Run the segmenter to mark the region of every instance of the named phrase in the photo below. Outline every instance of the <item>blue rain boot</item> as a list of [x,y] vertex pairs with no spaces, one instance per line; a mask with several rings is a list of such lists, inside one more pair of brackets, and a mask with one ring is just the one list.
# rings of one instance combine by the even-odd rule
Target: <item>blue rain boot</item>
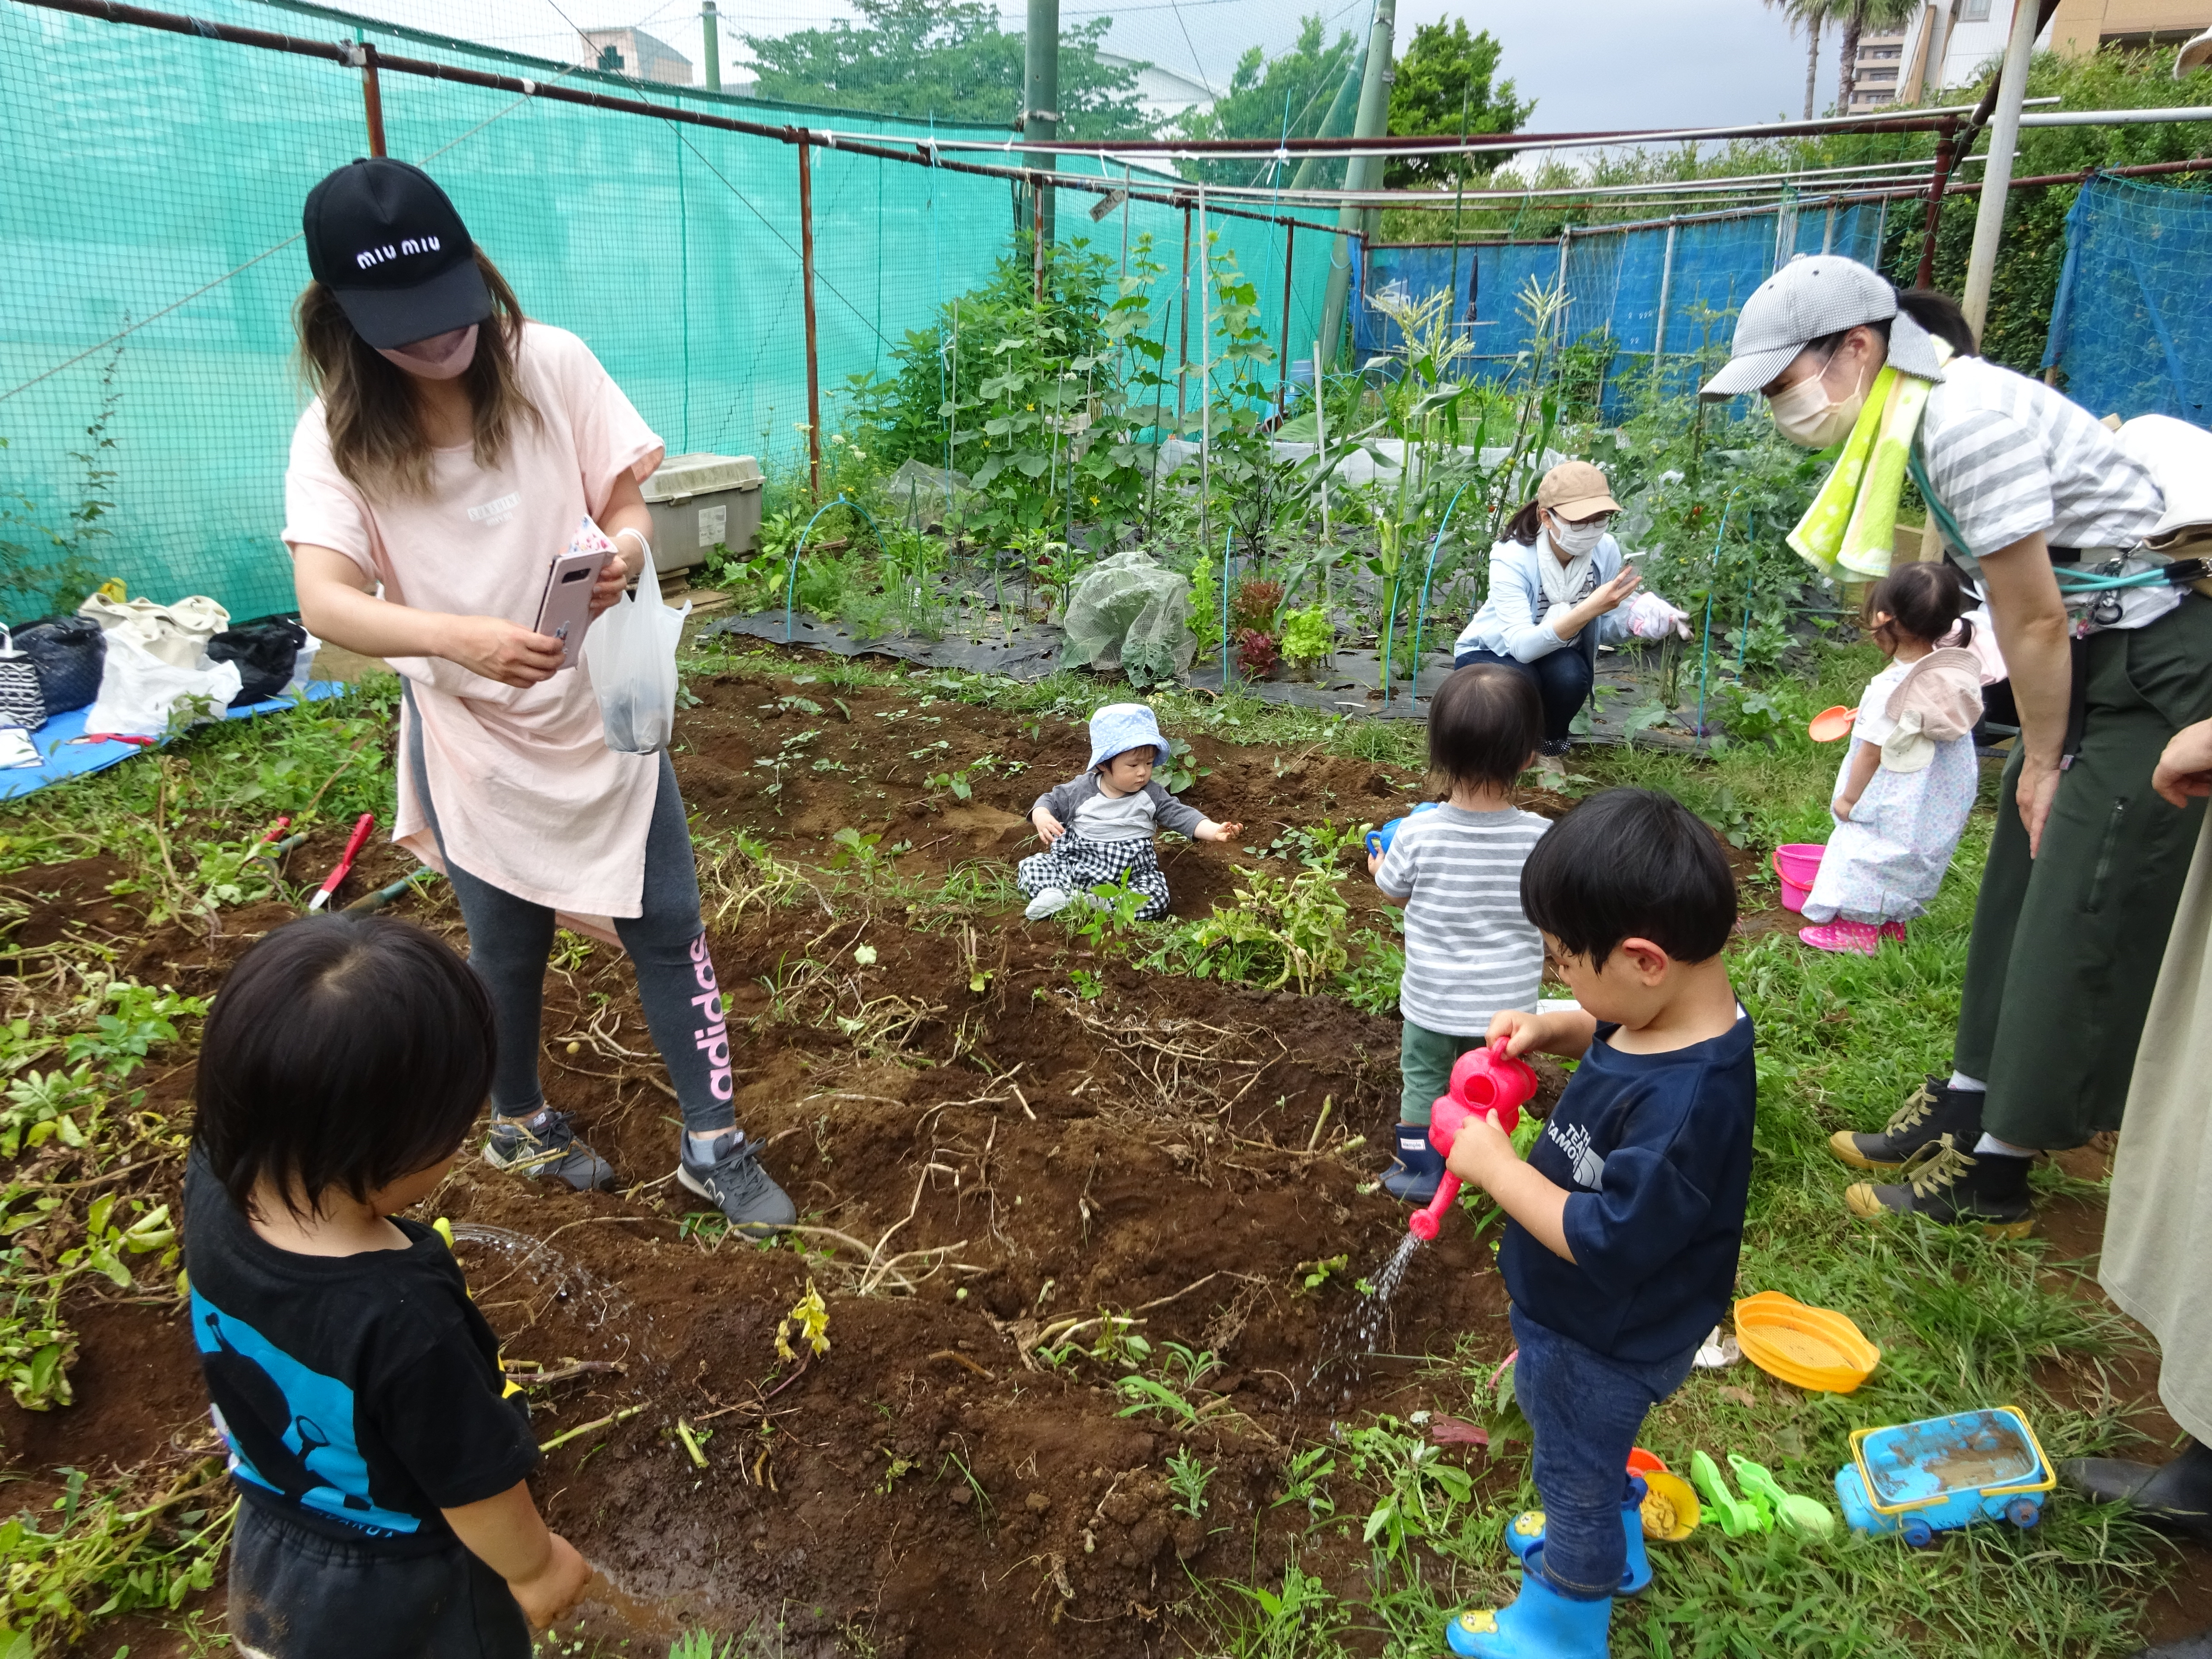
[[[1619,1594],[1638,1594],[1650,1583],[1652,1573],[1642,1523],[1641,1506],[1649,1488],[1640,1476],[1630,1476],[1628,1497],[1623,1502],[1621,1514],[1626,1544],[1626,1556]],[[1504,1540],[1510,1553],[1525,1563],[1529,1552],[1543,1543],[1546,1520],[1542,1510],[1529,1510],[1516,1515],[1505,1528]]]
[[1401,1123],[1396,1126],[1394,1162],[1381,1177],[1383,1188],[1394,1196],[1418,1206],[1426,1206],[1435,1196],[1445,1170],[1445,1158],[1429,1143],[1427,1126]]
[[1571,1599],[1549,1584],[1542,1571],[1540,1545],[1522,1557],[1524,1573],[1519,1595],[1503,1608],[1472,1610],[1455,1615],[1446,1626],[1447,1644],[1455,1655],[1486,1659],[1607,1659],[1611,1597],[1587,1602]]

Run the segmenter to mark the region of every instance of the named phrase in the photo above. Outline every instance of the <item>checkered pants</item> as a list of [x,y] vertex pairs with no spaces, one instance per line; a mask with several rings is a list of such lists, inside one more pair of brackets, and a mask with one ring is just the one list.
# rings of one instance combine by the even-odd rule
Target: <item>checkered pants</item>
[[1151,839],[1103,842],[1085,839],[1070,830],[1048,850],[1020,860],[1017,872],[1017,883],[1024,893],[1032,896],[1051,887],[1078,894],[1125,878],[1130,890],[1148,895],[1147,903],[1136,913],[1136,921],[1155,921],[1167,913],[1171,895]]

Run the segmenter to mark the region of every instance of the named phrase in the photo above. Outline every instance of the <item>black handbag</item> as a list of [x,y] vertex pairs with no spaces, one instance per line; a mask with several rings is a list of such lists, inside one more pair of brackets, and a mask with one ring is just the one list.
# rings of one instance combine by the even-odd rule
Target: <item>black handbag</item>
[[15,647],[7,629],[0,626],[0,724],[13,725],[34,732],[46,723],[48,715],[36,668],[28,657]]
[[205,650],[211,662],[235,661],[241,674],[241,688],[229,706],[238,708],[283,695],[291,682],[298,653],[305,647],[308,635],[301,623],[289,617],[272,615],[244,622],[213,635]]
[[13,642],[30,660],[35,669],[47,717],[56,716],[91,704],[97,696],[105,667],[105,635],[100,625],[90,618],[63,615],[27,623],[13,631]]

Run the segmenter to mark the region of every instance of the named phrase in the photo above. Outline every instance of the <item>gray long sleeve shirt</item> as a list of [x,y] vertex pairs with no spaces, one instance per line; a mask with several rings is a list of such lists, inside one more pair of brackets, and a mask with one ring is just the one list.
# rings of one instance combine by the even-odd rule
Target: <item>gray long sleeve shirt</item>
[[[1041,806],[1073,833],[1084,834],[1079,817],[1086,804],[1104,799],[1097,773],[1086,773],[1055,787],[1039,797],[1032,807],[1032,815]],[[1174,831],[1194,840],[1198,828],[1206,821],[1204,815],[1172,796],[1158,781],[1151,781],[1139,795],[1126,799],[1146,802],[1155,827]]]

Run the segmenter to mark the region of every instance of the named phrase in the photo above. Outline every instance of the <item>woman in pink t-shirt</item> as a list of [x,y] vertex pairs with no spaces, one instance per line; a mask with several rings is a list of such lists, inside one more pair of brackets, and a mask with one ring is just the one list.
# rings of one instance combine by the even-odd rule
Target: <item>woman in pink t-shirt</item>
[[769,1232],[796,1215],[736,1123],[731,1042],[704,931],[684,806],[669,757],[609,750],[591,679],[588,634],[580,666],[562,670],[562,643],[532,630],[548,569],[588,514],[620,548],[592,596],[594,617],[617,599],[629,571],[650,558],[650,516],[640,491],[665,449],[586,347],[572,334],[528,320],[441,191],[419,168],[381,157],[339,168],[310,192],[303,218],[313,281],[296,307],[303,360],[319,396],[295,428],[287,479],[286,526],[303,619],[319,637],[388,661],[404,682],[398,840],[450,877],[497,1015],[499,1058],[485,1160],[534,1178],[551,1174],[580,1188],[613,1185],[613,1172],[546,1103],[538,1074],[543,981],[558,911],[618,939],[635,963],[643,1010],[684,1110],[678,1178],[748,1231]]

